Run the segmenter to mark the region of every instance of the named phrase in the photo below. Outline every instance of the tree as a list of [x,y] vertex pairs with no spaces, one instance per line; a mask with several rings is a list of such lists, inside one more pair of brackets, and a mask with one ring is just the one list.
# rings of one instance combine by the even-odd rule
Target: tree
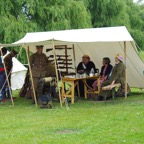
[[1,18],[0,25],[1,25],[0,30],[1,37],[0,38],[1,43],[10,43],[15,41],[19,39],[25,35],[27,31],[32,31],[36,30],[36,24],[33,23],[28,21],[25,19],[25,15],[22,12],[22,0],[17,0],[12,2],[11,0],[4,0],[6,1],[1,1],[0,10],[0,20]]
[[143,7],[143,6],[136,3],[131,2],[131,0],[127,0],[126,3],[126,4],[128,8],[127,7],[127,12],[129,16],[129,20],[130,26],[129,30],[134,39],[139,46],[140,48],[144,50],[144,40],[143,42],[144,38],[144,11],[142,7]]
[[89,0],[84,0],[85,4],[89,10],[91,14],[91,18],[93,27],[99,27],[118,26],[123,26],[123,25],[127,27],[129,31],[132,35],[138,44],[143,50],[144,48],[144,40],[143,42],[144,36],[144,9],[143,4],[140,4],[140,2],[138,4],[133,2],[132,0],[95,0],[87,1]]
[[[83,28],[92,27],[91,22],[90,14],[87,10],[83,2],[84,1],[66,0],[14,0],[16,1],[10,0],[6,0],[1,2],[0,9],[0,20],[1,18],[0,25],[1,25],[0,30],[1,37],[0,38],[0,42],[3,43],[11,43],[18,40],[24,36],[27,32],[45,31],[54,30],[59,30],[70,29]],[[26,51],[22,50],[18,60],[21,60],[24,64],[25,58],[26,60],[25,52]]]
[[92,19],[92,23],[93,27],[102,27],[116,25],[119,23],[118,18],[121,13],[123,10],[123,1],[119,0],[91,0],[89,4],[88,8],[91,14]]
[[91,27],[91,19],[90,14],[87,10],[82,1],[68,0],[60,0],[62,1],[56,0],[48,0],[50,1],[44,0],[39,1],[37,0],[32,0],[25,2],[25,13],[29,19],[31,21],[38,24],[38,27],[40,31],[56,30],[60,30],[78,28],[82,28]]

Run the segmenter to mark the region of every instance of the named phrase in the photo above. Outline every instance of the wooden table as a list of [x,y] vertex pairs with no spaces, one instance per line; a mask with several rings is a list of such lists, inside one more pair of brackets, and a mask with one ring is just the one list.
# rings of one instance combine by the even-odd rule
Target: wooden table
[[[99,94],[100,90],[100,77],[98,76],[91,76],[93,77],[79,78],[70,78],[66,77],[62,78],[62,98],[67,97],[71,98],[71,103],[74,104],[74,97],[75,87],[78,86],[78,81],[81,80],[82,80],[82,81],[84,84],[84,94],[85,98],[87,98],[87,94],[91,93],[92,94]],[[92,88],[87,84],[87,80],[97,80],[98,82],[98,90],[95,90]],[[66,92],[65,90],[65,83],[69,83],[71,86]],[[78,91],[78,95],[80,96],[79,92],[79,88]]]

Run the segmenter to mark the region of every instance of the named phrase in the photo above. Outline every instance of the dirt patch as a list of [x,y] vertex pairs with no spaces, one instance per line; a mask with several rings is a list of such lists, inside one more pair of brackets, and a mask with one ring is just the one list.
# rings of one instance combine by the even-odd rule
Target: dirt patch
[[63,130],[60,130],[55,133],[62,134],[64,134],[67,133],[65,134],[74,133],[74,130],[67,129]]

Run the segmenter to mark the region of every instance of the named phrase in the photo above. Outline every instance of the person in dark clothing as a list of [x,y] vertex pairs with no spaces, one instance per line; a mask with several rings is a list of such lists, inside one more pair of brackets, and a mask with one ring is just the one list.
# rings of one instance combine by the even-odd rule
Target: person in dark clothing
[[14,57],[19,53],[17,51],[13,50],[7,55],[6,56],[4,59],[5,64],[6,68],[7,75],[9,75],[9,79],[8,77],[9,81],[11,87],[11,74],[13,66],[13,60],[12,62],[13,57]]
[[[13,66],[13,62],[12,59],[19,53],[17,51],[13,50],[9,53],[9,54],[5,56],[4,60],[6,68],[6,72],[8,77],[8,80],[11,88],[11,75]],[[8,88],[8,82],[7,85],[7,95],[9,99],[10,97],[10,88]]]
[[0,51],[0,101],[5,102],[4,97],[5,99],[5,94],[6,82],[6,78],[4,66],[2,60],[2,56],[3,56],[7,53],[7,49],[3,47]]
[[96,68],[94,63],[91,61],[90,62],[90,57],[88,55],[84,55],[82,58],[82,62],[79,63],[77,67],[77,72],[80,74],[86,73],[88,76],[92,68],[95,70],[93,71],[96,72]]
[[[39,84],[39,81],[40,79],[45,77],[46,75],[46,68],[48,61],[47,57],[46,56],[43,52],[43,47],[45,46],[41,45],[37,45],[36,48],[36,53],[33,53],[30,57],[30,64],[32,71],[32,75],[34,86],[34,87],[36,94],[37,99],[39,98],[41,94],[42,88]],[[33,94],[32,96],[32,104],[34,104],[35,103]]]
[[[104,57],[102,62],[103,64],[102,68],[101,66],[100,79],[100,84],[102,84],[102,82],[108,79],[109,75],[111,72],[113,67],[110,63],[110,59],[108,57]],[[92,84],[94,85],[92,85],[95,90],[97,90],[97,80]]]
[[[80,74],[87,73],[85,74],[89,75],[91,70],[93,69],[95,74],[96,72],[96,68],[95,64],[91,61],[90,62],[90,57],[87,55],[83,55],[82,60],[83,61],[79,63],[77,67],[77,72]],[[80,95],[82,97],[84,97],[84,85],[82,81],[79,81],[79,85]],[[94,81],[93,80],[89,80],[88,82],[87,80],[87,84],[91,87]]]

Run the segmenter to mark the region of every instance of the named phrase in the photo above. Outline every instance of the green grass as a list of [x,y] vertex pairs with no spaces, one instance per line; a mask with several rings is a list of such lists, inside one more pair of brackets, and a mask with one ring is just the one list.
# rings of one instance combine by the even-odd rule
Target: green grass
[[[104,102],[97,102],[89,100],[78,100],[74,105],[70,105],[70,109],[71,110],[67,111],[65,106],[62,108],[59,107],[59,103],[53,103],[53,109],[44,109],[36,108],[35,105],[31,105],[31,101],[23,98],[18,97],[15,101],[15,106],[13,107],[9,101],[2,105],[0,105],[0,144],[123,144],[121,143],[130,144],[144,144],[144,95],[138,91],[136,92],[126,99],[118,98],[117,97],[114,106],[110,100],[105,106]],[[18,95],[16,91],[14,95]]]
[[140,58],[144,61],[144,51],[142,51],[140,52],[139,53]]

